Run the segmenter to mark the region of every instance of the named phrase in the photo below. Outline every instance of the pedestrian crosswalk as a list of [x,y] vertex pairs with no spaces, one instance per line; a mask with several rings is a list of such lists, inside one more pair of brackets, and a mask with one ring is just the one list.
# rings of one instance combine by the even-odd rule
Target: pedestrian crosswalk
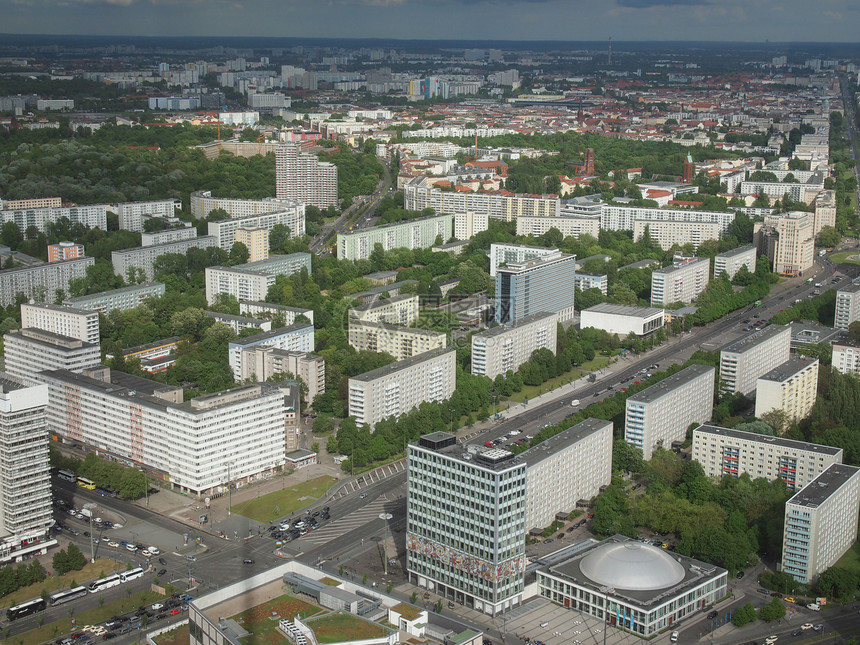
[[301,537],[294,543],[299,546],[306,550],[327,543],[379,517],[380,514],[386,511],[387,498],[383,495],[367,505],[343,517],[323,525],[319,528]]
[[330,499],[335,500],[345,497],[370,486],[386,478],[404,473],[406,469],[406,463],[405,458],[401,460],[387,464],[365,474],[347,481],[332,495]]

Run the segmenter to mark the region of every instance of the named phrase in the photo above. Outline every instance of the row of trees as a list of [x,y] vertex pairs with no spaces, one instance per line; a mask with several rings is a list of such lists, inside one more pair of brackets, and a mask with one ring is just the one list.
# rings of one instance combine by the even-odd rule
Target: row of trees
[[62,469],[70,470],[93,481],[98,488],[114,490],[122,499],[137,499],[143,496],[147,492],[148,484],[147,478],[142,471],[132,467],[123,465],[118,462],[99,459],[96,454],[91,452],[82,460],[67,456],[52,447],[50,451],[50,459],[52,466]]
[[21,563],[17,567],[10,564],[0,568],[0,598],[14,592],[21,588],[44,581],[46,577],[46,572],[38,560],[32,560],[29,564]]
[[54,553],[52,560],[53,568],[58,575],[63,575],[69,572],[82,570],[87,561],[86,558],[76,544],[70,542],[65,550],[62,549]]

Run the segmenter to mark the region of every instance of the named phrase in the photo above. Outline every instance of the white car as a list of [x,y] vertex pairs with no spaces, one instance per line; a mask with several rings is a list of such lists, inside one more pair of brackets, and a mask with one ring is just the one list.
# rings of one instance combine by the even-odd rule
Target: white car
[[141,552],[141,554],[142,556],[148,558],[152,556],[152,553],[147,549],[146,549]]
[[580,405],[580,400],[578,399],[573,399],[571,402],[571,406],[574,407]]
[[137,547],[133,544],[128,544],[126,547],[128,551],[135,552],[137,551]]
[[154,546],[150,546],[148,549],[151,554],[154,555],[160,555],[161,552],[158,548]]
[[776,635],[771,635],[766,638],[764,642],[768,645],[772,645],[774,643],[779,639]]
[[679,638],[679,632],[674,630],[671,634],[670,638],[670,642],[677,642]]
[[801,626],[801,629],[805,631],[808,630],[813,629],[813,624],[811,623],[806,623]]
[[110,541],[109,543],[108,541],[108,546],[115,548],[119,548],[120,544],[114,541]]
[[151,605],[151,609],[155,611],[162,609],[165,606],[161,603],[153,603],[155,604]]

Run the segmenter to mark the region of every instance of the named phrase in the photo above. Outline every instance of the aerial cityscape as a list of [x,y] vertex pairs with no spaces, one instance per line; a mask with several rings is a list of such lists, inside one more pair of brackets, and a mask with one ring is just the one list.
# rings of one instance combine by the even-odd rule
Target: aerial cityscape
[[846,0],[819,3],[651,2],[335,0],[313,14],[295,2],[34,2],[9,5],[0,50],[0,624],[4,643],[69,645],[96,642],[213,645],[287,644],[578,645],[661,643],[854,643],[860,638],[860,251],[858,123],[860,6]]

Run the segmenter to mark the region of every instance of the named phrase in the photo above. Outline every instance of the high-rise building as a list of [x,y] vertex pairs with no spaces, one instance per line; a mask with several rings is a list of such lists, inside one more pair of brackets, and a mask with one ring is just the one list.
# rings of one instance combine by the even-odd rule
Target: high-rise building
[[661,445],[668,450],[673,442],[684,441],[690,424],[706,422],[712,417],[713,409],[715,368],[694,364],[627,398],[625,421],[625,440],[632,445],[642,449],[644,459],[650,459],[656,447]]
[[439,238],[444,243],[453,236],[453,224],[454,216],[443,214],[420,218],[338,233],[337,240],[338,258],[351,260],[368,259],[378,243],[386,251],[397,248],[420,249],[431,248]]
[[67,218],[71,224],[80,224],[93,228],[107,229],[106,218],[107,208],[105,204],[92,204],[94,205],[28,208],[0,211],[0,225],[10,222],[16,223],[22,233],[32,226],[37,228],[42,232],[46,232],[48,224],[57,222],[60,218]]
[[21,328],[34,328],[51,332],[83,341],[93,344],[98,344],[100,340],[99,331],[99,318],[97,312],[63,306],[48,304],[25,303],[20,306]]
[[338,168],[332,164],[319,161],[316,155],[303,152],[299,143],[290,142],[278,146],[276,153],[276,197],[281,198],[293,198],[322,209],[337,205],[338,193]]
[[651,306],[656,307],[664,307],[673,303],[680,302],[688,304],[694,301],[701,292],[705,290],[710,280],[710,258],[678,257],[671,266],[653,271],[651,286]]
[[789,275],[802,275],[812,267],[814,262],[814,229],[811,214],[792,210],[791,212],[767,215],[763,222],[755,222],[754,227],[754,244],[762,254],[767,255],[771,261],[773,273]]
[[348,316],[350,320],[357,320],[365,322],[373,322],[404,326],[408,326],[417,319],[419,311],[419,299],[418,295],[404,294],[385,299],[380,299],[349,309]]
[[84,257],[76,259],[49,263],[41,265],[8,269],[0,271],[0,305],[6,306],[15,303],[19,294],[28,300],[32,299],[38,301],[53,301],[59,296],[69,293],[69,282],[76,278],[85,278],[87,268],[95,264],[95,259],[91,257]]
[[491,277],[496,278],[498,266],[503,266],[509,263],[523,262],[532,258],[555,254],[558,253],[558,249],[552,248],[500,243],[492,243],[490,246],[490,264],[489,273]]
[[248,262],[254,262],[267,259],[269,256],[269,248],[268,231],[262,228],[254,226],[248,227],[239,227],[235,232],[235,241],[244,244],[249,252]]
[[834,327],[838,329],[847,330],[852,323],[860,319],[860,283],[856,284],[850,284],[837,290]]
[[216,301],[218,294],[228,294],[234,296],[237,300],[264,301],[270,286],[275,285],[276,275],[291,275],[305,269],[310,273],[312,269],[310,254],[300,252],[287,255],[272,255],[267,259],[229,267],[207,267],[205,271],[207,303],[212,304]]
[[21,561],[33,556],[46,554],[49,547],[57,544],[48,531],[53,524],[52,502],[46,409],[48,402],[48,389],[46,385],[27,386],[0,372],[0,495],[0,562]]
[[719,277],[724,271],[731,280],[734,276],[744,265],[751,274],[756,270],[756,248],[752,245],[739,247],[723,253],[717,254],[714,259],[714,277]]
[[738,392],[748,396],[754,392],[759,377],[789,360],[790,356],[791,332],[790,327],[781,325],[769,325],[723,347],[720,356],[720,392],[724,394]]
[[529,360],[535,350],[544,348],[556,355],[558,314],[542,312],[524,317],[513,323],[494,327],[472,335],[471,366],[471,374],[486,376],[493,379],[500,374],[504,375],[509,371],[516,372],[523,363]]
[[262,382],[277,374],[290,374],[301,379],[307,387],[307,400],[310,405],[318,394],[323,394],[325,387],[325,362],[322,356],[306,352],[294,351],[258,344],[242,350],[242,380],[253,379]]
[[229,251],[236,240],[235,235],[236,231],[241,228],[259,228],[269,233],[276,225],[280,224],[287,227],[291,238],[305,236],[305,205],[295,200],[277,200],[281,202],[292,202],[293,206],[282,205],[278,210],[252,215],[235,216],[229,219],[207,222],[208,234],[215,236],[218,240],[218,245],[224,250]]
[[832,348],[832,367],[843,374],[860,375],[860,347],[857,343],[845,341],[834,342]]
[[145,247],[182,241],[197,237],[197,229],[189,224],[188,226],[179,226],[157,231],[141,233],[141,246]]
[[84,245],[67,241],[54,244],[49,244],[47,248],[48,262],[54,262],[73,259],[83,257],[85,252]]
[[560,322],[570,320],[574,315],[574,283],[576,256],[556,252],[520,262],[513,262],[498,268],[496,276],[496,322],[503,324],[511,323],[536,313],[557,313]]
[[823,227],[826,226],[836,227],[836,190],[822,190],[816,197],[813,203],[814,209],[813,235],[817,237]]
[[165,284],[157,282],[148,282],[89,295],[64,299],[63,304],[70,307],[106,313],[114,309],[126,310],[136,308],[149,298],[156,298],[165,294]]
[[217,246],[218,242],[214,236],[205,235],[182,240],[149,246],[139,247],[110,252],[114,273],[121,276],[126,276],[129,269],[133,268],[143,271],[149,281],[154,278],[154,263],[160,256],[168,254],[185,254],[189,248],[197,248],[201,249]]
[[804,584],[812,584],[822,572],[834,565],[856,540],[860,507],[860,468],[834,463],[785,503],[785,514],[781,570]]
[[26,328],[16,331],[11,331],[4,335],[5,371],[11,376],[25,383],[41,382],[37,374],[41,371],[63,369],[78,373],[101,364],[101,351],[99,343],[90,343],[56,333],[35,328]]
[[304,206],[299,200],[284,198],[268,198],[257,200],[212,197],[211,191],[195,191],[190,194],[191,212],[195,219],[205,219],[213,210],[218,209],[225,211],[231,219],[247,217],[282,211],[291,212],[299,209],[304,217]]
[[368,322],[350,318],[348,332],[348,343],[358,351],[386,352],[399,361],[438,348],[443,348],[447,346],[447,336],[445,332],[440,332],[377,322]]
[[759,377],[756,384],[756,393],[755,416],[759,418],[770,410],[782,410],[790,420],[795,422],[805,418],[810,412],[815,402],[818,382],[819,359],[810,360],[804,357],[795,356]]
[[245,351],[251,348],[262,346],[275,348],[292,352],[311,353],[314,349],[314,328],[312,324],[304,323],[295,323],[288,326],[237,339],[229,342],[228,347],[229,364],[233,372],[233,377],[237,381],[252,377],[258,381],[264,380],[259,374],[253,373],[244,365]]

